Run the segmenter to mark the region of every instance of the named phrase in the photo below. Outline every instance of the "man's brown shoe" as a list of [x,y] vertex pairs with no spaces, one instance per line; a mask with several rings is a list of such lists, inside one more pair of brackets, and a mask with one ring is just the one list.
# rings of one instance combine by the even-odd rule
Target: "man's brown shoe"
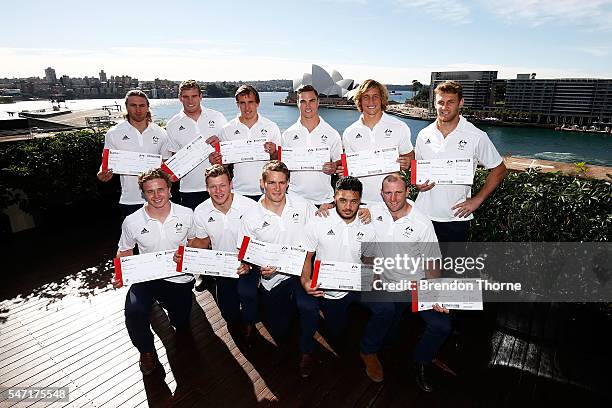
[[140,354],[139,366],[141,371],[143,375],[147,376],[151,374],[155,371],[157,364],[157,357],[155,352],[146,352]]
[[299,365],[300,376],[303,378],[308,378],[312,373],[314,367],[315,361],[312,355],[307,353],[303,353],[305,354],[301,354],[301,357]]
[[383,369],[381,364],[376,354],[376,353],[367,354],[359,353],[365,365],[366,369],[366,373],[369,378],[374,382],[378,383],[383,381]]

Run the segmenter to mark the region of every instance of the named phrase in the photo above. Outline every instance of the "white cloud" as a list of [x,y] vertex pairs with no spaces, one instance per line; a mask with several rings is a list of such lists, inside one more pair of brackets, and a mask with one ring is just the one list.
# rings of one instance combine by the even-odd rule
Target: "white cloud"
[[610,30],[612,18],[612,0],[483,0],[482,4],[491,12],[503,20],[510,23],[520,23],[525,22],[532,26],[540,26],[546,24],[556,24],[562,26],[579,26],[595,30]]
[[471,22],[471,12],[468,6],[461,1],[443,2],[436,0],[393,0],[393,3],[398,6],[424,12],[430,15],[435,19],[444,21],[448,21],[457,24],[467,24]]

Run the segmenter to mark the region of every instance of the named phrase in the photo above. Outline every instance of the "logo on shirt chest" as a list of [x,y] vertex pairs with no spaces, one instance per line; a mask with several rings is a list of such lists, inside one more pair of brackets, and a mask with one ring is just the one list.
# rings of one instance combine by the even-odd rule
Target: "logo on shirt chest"
[[425,142],[425,144],[431,144],[431,140],[428,138]]
[[214,128],[215,126],[215,121],[213,120],[209,120],[208,124],[210,128]]
[[181,233],[183,230],[183,224],[181,223],[176,223],[175,226],[175,232],[177,233]]
[[356,240],[360,242],[362,242],[365,235],[363,232],[359,231],[358,231],[356,235]]
[[328,139],[328,137],[327,136],[323,134],[321,137],[321,142],[322,144],[326,144]]
[[145,228],[143,228],[140,233],[142,236],[142,234],[146,234],[150,232]]
[[390,129],[386,129],[384,132],[386,138],[387,136],[387,138],[392,136],[392,132],[394,132]]
[[327,233],[326,235],[331,236],[335,236],[335,231],[334,233],[333,229],[330,229]]
[[158,144],[159,140],[159,136],[155,135],[152,138],[153,144]]
[[298,223],[300,222],[300,214],[298,213],[293,213],[292,218],[293,222],[297,224]]
[[409,237],[413,234],[414,230],[411,226],[408,226],[404,229],[403,234],[404,236]]
[[462,139],[458,143],[457,149],[462,151],[465,150],[467,143],[467,141]]
[[209,223],[214,222],[215,222],[215,220],[212,216],[210,217],[209,218],[207,222]]
[[293,136],[293,140],[299,140],[299,136],[297,134]]
[[179,125],[181,126],[177,129],[180,131],[185,130],[185,127],[183,125]]
[[266,221],[265,220],[262,224],[261,228],[265,228],[271,225]]
[[381,221],[382,222],[383,221],[383,217],[382,216],[378,216],[376,219],[377,221]]
[[262,136],[266,136],[268,132],[267,129],[260,129],[262,130],[260,132]]
[[239,130],[235,130],[234,133],[234,135],[239,135],[241,132]]
[[124,135],[122,139],[123,140],[130,140],[129,136],[128,135]]
[[359,139],[363,137],[360,133],[357,133],[357,136],[356,134],[355,139]]

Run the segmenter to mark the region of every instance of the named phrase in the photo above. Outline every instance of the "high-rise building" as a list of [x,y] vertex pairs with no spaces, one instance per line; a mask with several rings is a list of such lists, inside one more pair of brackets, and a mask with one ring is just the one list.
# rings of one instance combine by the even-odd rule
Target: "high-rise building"
[[54,69],[50,67],[49,66],[46,70],[45,68],[45,76],[47,83],[51,84],[55,84],[57,82],[56,73]]
[[448,72],[431,72],[430,103],[433,109],[434,101],[434,89],[438,84],[448,80],[453,80],[460,83],[463,88],[464,106],[471,109],[480,110],[485,108],[493,104],[493,83],[497,78],[497,71],[452,71]]
[[107,76],[104,70],[101,70],[99,74],[100,83],[101,82],[107,82]]

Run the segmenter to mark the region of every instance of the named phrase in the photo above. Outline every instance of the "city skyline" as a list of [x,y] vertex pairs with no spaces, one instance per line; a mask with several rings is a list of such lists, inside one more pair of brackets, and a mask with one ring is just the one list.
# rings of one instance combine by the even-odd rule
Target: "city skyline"
[[306,6],[290,6],[276,0],[257,4],[245,1],[208,3],[151,1],[145,7],[138,4],[113,1],[83,7],[83,3],[70,0],[59,3],[24,0],[7,4],[11,17],[4,22],[6,36],[0,40],[0,77],[43,76],[45,67],[54,67],[58,76],[67,75],[73,77],[96,76],[102,68],[109,74],[130,75],[146,81],[157,78],[176,80],[191,78],[203,81],[294,79],[308,71],[312,63],[320,65],[329,71],[335,69],[358,82],[372,76],[386,83],[406,84],[415,79],[428,84],[431,71],[496,70],[499,78],[515,78],[518,73],[537,73],[537,78],[560,78],[581,77],[612,78],[612,28],[606,24],[612,19],[612,0],[567,0],[521,1],[517,0],[461,1],[445,4],[430,0],[314,0]]

